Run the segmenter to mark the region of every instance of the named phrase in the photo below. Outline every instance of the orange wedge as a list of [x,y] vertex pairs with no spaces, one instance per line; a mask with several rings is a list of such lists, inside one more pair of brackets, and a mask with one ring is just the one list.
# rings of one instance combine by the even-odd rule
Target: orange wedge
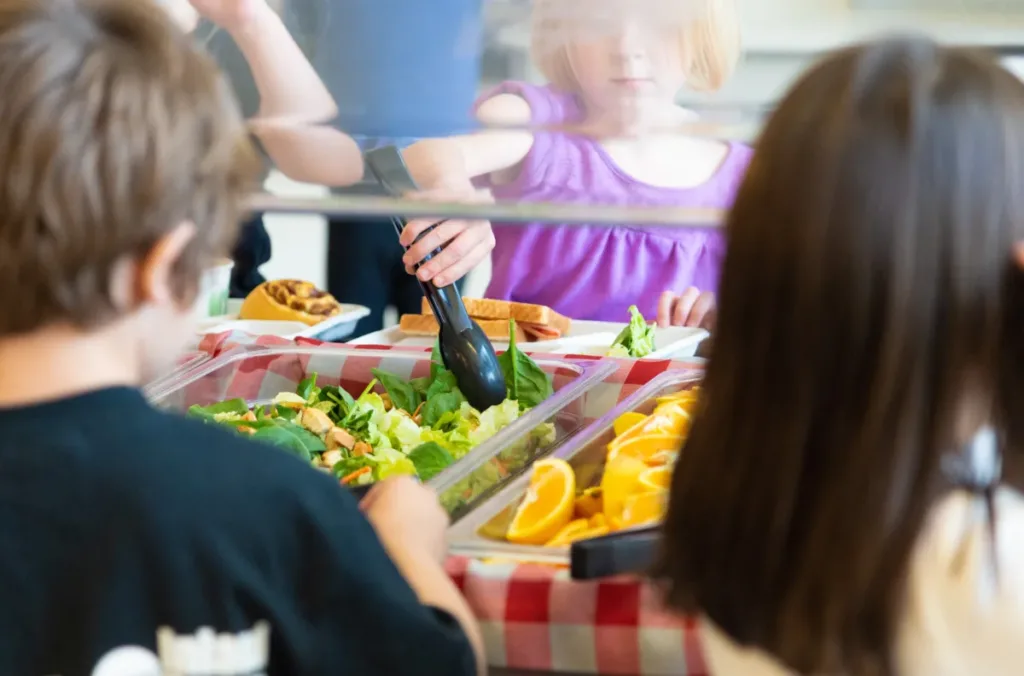
[[614,423],[614,434],[619,437],[638,424],[646,420],[648,416],[635,412],[626,412],[618,417]]
[[667,490],[671,487],[672,468],[662,466],[649,469],[645,471],[638,477],[638,481],[645,491],[654,490]]
[[593,538],[608,534],[610,532],[608,526],[600,526],[598,527],[590,528],[579,530],[567,535],[564,540],[555,538],[544,546],[555,547],[568,546],[575,542]]
[[627,498],[641,490],[639,480],[640,475],[650,468],[641,459],[625,453],[608,458],[601,484],[603,499],[603,512],[609,523],[614,524],[620,519],[623,506]]
[[592,516],[589,520],[589,528],[607,528],[607,519],[603,513],[599,513]]
[[563,460],[550,458],[535,462],[527,494],[518,508],[507,533],[507,539],[513,543],[542,545],[557,535],[572,519],[575,494],[575,475],[568,463]]
[[617,523],[618,527],[623,529],[641,526],[662,521],[667,509],[668,491],[649,491],[629,496],[624,503],[621,516]]
[[647,465],[651,467],[673,466],[678,458],[678,451],[663,450],[655,453],[648,457],[644,460]]
[[574,536],[587,531],[590,527],[588,519],[583,518],[573,520],[564,526],[552,539],[545,543],[545,546],[554,547],[565,546],[571,543]]
[[601,487],[593,487],[584,490],[575,500],[574,511],[576,518],[589,518],[602,512],[603,508],[603,501]]
[[662,434],[647,434],[633,438],[623,443],[613,445],[609,450],[608,456],[609,461],[620,455],[629,455],[644,461],[658,453],[664,451],[678,452],[684,443],[684,437],[679,435]]

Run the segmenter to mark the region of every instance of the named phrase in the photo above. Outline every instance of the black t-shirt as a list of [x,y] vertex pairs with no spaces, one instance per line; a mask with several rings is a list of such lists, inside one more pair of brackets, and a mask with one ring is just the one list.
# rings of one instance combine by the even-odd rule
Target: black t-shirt
[[[103,657],[128,664],[132,645],[167,659],[172,642],[178,656],[213,630],[225,650],[269,651],[266,674],[382,674],[451,675],[476,673],[469,641],[449,614],[422,605],[394,566],[352,498],[335,481],[277,449],[249,442],[215,427],[154,411],[134,389],[110,389],[42,405],[0,412],[0,674],[26,676],[91,674]],[[269,629],[269,645],[258,645]]]

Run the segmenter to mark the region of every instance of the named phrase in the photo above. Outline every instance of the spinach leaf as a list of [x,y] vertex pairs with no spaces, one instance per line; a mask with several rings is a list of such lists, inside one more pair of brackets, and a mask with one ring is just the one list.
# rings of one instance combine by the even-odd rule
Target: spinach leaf
[[420,395],[410,383],[399,377],[379,369],[372,369],[371,372],[382,385],[389,396],[393,405],[410,413],[414,413],[419,406],[422,400]]
[[515,321],[510,319],[510,336],[508,349],[498,357],[499,364],[503,372],[505,378],[508,397],[517,401],[523,409],[531,408],[538,405],[553,394],[553,385],[550,376],[529,356],[518,349],[515,339]]
[[428,398],[421,411],[422,425],[429,427],[434,427],[444,415],[458,410],[466,399],[458,388],[453,389],[453,390],[436,394]]
[[366,466],[372,466],[373,462],[369,457],[365,456],[354,456],[346,457],[334,464],[332,468],[332,473],[337,477],[342,478]]
[[431,364],[431,370],[430,377],[433,379],[437,378],[439,373],[447,370],[440,351],[440,340],[438,339],[435,343],[430,356]]
[[232,414],[243,415],[249,411],[249,407],[246,401],[240,398],[238,398],[215,403],[207,406],[192,405],[189,409],[186,416],[207,419],[211,419],[220,414]]
[[297,409],[281,405],[276,405],[274,410],[278,418],[285,420],[293,420],[297,417],[299,412]]
[[428,400],[436,395],[450,392],[459,388],[454,374],[449,371],[441,371],[430,384],[426,391],[425,396]]
[[413,449],[408,455],[416,470],[418,477],[423,481],[428,481],[452,464],[454,459],[449,452],[439,445],[433,442],[428,442]]
[[296,425],[288,423],[289,424],[273,425],[258,428],[250,438],[269,443],[283,449],[308,462],[312,459],[313,453],[322,452],[325,448],[323,442],[315,435]]
[[325,401],[332,402],[336,407],[330,412],[333,421],[337,422],[345,417],[352,409],[355,405],[355,400],[347,391],[340,387],[336,386],[326,386],[321,389],[321,401]]
[[311,402],[315,395],[319,395],[320,390],[316,387],[317,373],[314,372],[300,382],[295,393],[308,402]]
[[422,397],[425,398],[428,389],[433,382],[433,376],[428,377],[416,378],[409,381],[409,385]]

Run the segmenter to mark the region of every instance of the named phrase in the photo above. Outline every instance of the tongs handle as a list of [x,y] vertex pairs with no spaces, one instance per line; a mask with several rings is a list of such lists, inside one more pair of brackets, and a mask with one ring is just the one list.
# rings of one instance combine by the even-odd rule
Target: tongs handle
[[[419,190],[406,165],[400,151],[394,146],[385,146],[365,152],[364,156],[367,166],[386,192],[397,197]],[[470,327],[470,320],[456,285],[452,284],[439,288],[435,284],[420,281],[420,285],[440,325],[448,327],[459,333]],[[400,238],[406,224],[405,220],[393,216],[392,222]],[[442,251],[440,246],[418,264],[417,268]],[[416,237],[417,242],[440,224],[435,224]]]
[[661,534],[661,526],[651,526],[611,533],[607,535],[572,543],[570,550],[570,574],[572,579],[587,580],[626,574],[642,574],[648,572],[655,561],[660,544]]

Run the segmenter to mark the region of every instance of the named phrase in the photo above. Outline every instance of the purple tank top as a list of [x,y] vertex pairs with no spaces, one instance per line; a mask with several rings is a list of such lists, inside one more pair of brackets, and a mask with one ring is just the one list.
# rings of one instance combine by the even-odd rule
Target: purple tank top
[[[632,226],[626,225],[611,227],[520,225],[494,223],[493,273],[486,297],[548,306],[563,314],[578,319],[627,322],[629,305],[636,304],[647,318],[656,316],[658,298],[663,291],[681,292],[691,286],[715,292],[725,249],[723,230]],[[492,189],[498,200],[641,206],[680,206],[700,208],[729,208],[753,151],[743,144],[731,144],[730,151],[717,173],[700,186],[683,189],[662,188],[640,182],[621,171],[598,143],[584,136],[538,132],[516,180]],[[517,94],[530,104],[533,124],[571,123],[582,119],[582,110],[574,96],[551,88],[509,82],[488,93],[481,101],[501,93]]]

